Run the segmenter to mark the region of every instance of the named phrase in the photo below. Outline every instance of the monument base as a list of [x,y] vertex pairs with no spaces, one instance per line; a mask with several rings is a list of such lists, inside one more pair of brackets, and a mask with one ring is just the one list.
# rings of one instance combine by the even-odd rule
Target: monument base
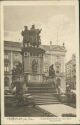
[[41,74],[25,74],[25,78],[27,83],[30,84],[28,83],[32,83],[35,84],[33,83],[37,84],[41,84],[43,81],[43,75]]

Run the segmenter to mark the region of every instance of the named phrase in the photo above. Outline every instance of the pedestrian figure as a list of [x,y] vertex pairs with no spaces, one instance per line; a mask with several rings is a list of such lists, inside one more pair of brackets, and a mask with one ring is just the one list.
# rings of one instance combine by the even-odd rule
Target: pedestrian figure
[[55,71],[53,63],[49,68],[49,75],[51,79],[53,89],[54,87],[55,89]]
[[56,83],[56,89],[58,94],[62,93],[61,92],[61,89],[60,84],[61,86],[60,82],[60,78],[57,78]]

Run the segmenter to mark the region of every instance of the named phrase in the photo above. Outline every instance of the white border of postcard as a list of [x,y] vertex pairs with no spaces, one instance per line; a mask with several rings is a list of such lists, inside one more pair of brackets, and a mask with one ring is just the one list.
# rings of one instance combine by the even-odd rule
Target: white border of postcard
[[[38,124],[36,125],[41,124],[79,124],[80,122],[80,94],[79,76],[79,15],[78,17],[79,11],[79,7],[78,7],[79,5],[78,0],[68,0],[70,1],[66,0],[61,1],[55,0],[57,1],[22,1],[24,2],[20,1],[1,1],[1,117],[2,125],[15,125],[20,124],[18,125],[23,124],[21,125],[26,124]],[[21,118],[17,117],[4,117],[4,50],[3,52],[4,48],[3,42],[4,40],[4,26],[3,17],[4,19],[3,11],[3,7],[5,6],[9,6],[13,5],[13,6],[17,5],[17,6],[21,5],[23,6],[30,5],[34,5],[32,6],[37,5],[35,6],[40,5],[60,5],[58,6],[63,5],[71,5],[73,4],[75,5],[76,19],[76,53],[77,59],[76,57],[77,61],[77,70],[76,74],[77,78],[77,107],[76,111],[77,117],[64,117],[66,118],[62,117],[19,117]]]

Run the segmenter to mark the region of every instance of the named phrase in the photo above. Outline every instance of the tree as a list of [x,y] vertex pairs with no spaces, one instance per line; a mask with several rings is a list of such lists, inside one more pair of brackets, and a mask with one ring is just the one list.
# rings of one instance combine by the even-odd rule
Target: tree
[[18,78],[22,75],[23,72],[22,63],[18,62],[18,63],[14,68],[13,66],[12,73],[12,82],[14,83],[17,79]]
[[12,85],[11,83],[12,88],[16,87],[16,96],[18,100],[18,104],[21,104],[23,100],[23,84],[21,80],[20,82],[21,79],[19,78],[22,78],[23,71],[22,64],[20,62],[16,65],[17,66],[13,68],[12,71]]

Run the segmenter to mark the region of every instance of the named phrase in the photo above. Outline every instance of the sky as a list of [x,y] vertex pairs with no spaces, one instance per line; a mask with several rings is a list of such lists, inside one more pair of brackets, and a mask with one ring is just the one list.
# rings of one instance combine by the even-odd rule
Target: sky
[[5,6],[4,9],[4,39],[7,40],[17,42],[22,42],[22,40],[21,31],[24,30],[24,26],[26,25],[30,28],[32,24],[35,24],[35,27],[38,28],[42,28],[41,36],[41,40],[42,44],[50,44],[50,41],[52,41],[52,44],[55,45],[55,44],[62,45],[64,42],[67,51],[66,56],[66,61],[70,60],[71,57],[73,53],[75,53],[76,48],[75,33],[75,7],[72,5],[48,5],[44,6],[40,5],[35,6],[31,5],[25,6]]

